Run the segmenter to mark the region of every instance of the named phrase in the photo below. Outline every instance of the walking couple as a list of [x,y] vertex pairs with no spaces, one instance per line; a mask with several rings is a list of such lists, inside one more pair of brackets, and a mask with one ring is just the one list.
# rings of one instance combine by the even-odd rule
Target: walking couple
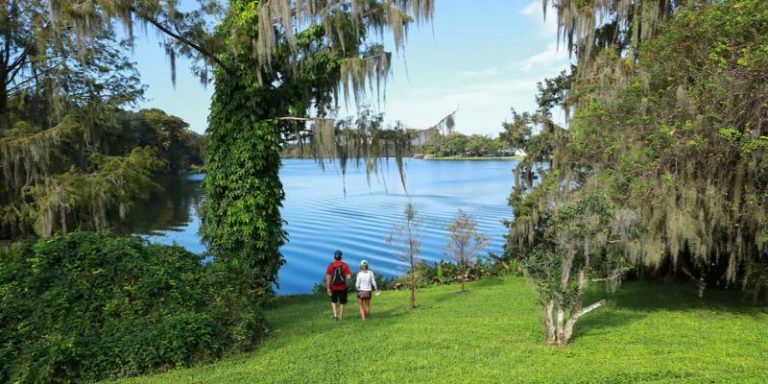
[[[326,273],[326,282],[327,292],[331,299],[331,305],[333,313],[333,319],[337,321],[343,318],[345,304],[347,303],[347,281],[351,279],[351,273],[348,265],[342,261],[342,252],[338,249],[334,254],[334,261],[328,267]],[[372,291],[378,291],[374,273],[368,269],[368,263],[365,259],[360,262],[360,271],[357,273],[355,286],[357,293],[359,313],[361,319],[366,320],[370,315],[370,306]]]

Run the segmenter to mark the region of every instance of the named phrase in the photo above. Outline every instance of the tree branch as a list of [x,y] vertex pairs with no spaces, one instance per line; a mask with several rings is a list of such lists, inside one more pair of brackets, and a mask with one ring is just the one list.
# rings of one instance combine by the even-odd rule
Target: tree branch
[[[232,69],[228,67],[212,53],[198,44],[190,40],[185,38],[179,34],[175,33],[158,21],[152,18],[141,18],[151,24],[164,33],[170,36],[200,53],[207,58],[211,60],[227,72],[234,73]],[[131,11],[138,16],[139,14],[135,7],[131,7]]]
[[16,76],[20,71],[23,67],[23,65],[26,61],[28,51],[26,48],[21,55],[6,69],[10,75],[6,80],[6,84],[13,82]]
[[588,306],[575,313],[574,318],[574,320],[577,319],[586,314],[606,304],[606,300],[603,299]]

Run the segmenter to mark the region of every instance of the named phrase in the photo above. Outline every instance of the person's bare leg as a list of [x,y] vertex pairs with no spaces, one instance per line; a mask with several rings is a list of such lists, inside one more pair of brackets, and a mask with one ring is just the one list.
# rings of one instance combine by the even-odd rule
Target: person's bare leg
[[341,320],[342,320],[344,314],[344,310],[345,306],[344,304],[339,304],[339,314],[338,319]]
[[366,319],[370,317],[370,306],[371,300],[370,298],[368,299],[364,299],[364,307]]
[[364,303],[363,305],[364,300],[358,297],[357,301],[358,303],[359,317],[360,315],[361,320],[365,320],[365,314]]
[[333,302],[331,304],[333,315],[334,318],[337,318],[337,309],[336,304],[337,303]]

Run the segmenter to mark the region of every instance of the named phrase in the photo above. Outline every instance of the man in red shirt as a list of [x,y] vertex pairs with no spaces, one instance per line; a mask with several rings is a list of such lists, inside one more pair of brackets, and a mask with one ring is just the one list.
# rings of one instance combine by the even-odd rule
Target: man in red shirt
[[[333,320],[337,321],[343,319],[344,307],[347,302],[347,288],[346,281],[351,278],[351,273],[347,264],[341,261],[342,257],[342,252],[338,249],[334,254],[334,261],[328,267],[326,273],[326,280],[327,292],[331,299],[331,303],[333,314]],[[337,301],[339,304],[338,315],[337,312]]]

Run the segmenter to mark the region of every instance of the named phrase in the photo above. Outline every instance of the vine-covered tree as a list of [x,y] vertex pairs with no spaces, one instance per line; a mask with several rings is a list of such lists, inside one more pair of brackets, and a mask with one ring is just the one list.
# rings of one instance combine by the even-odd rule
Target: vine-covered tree
[[[205,81],[209,78],[207,68],[214,68],[215,88],[209,120],[207,155],[207,174],[204,184],[207,198],[203,213],[202,235],[215,259],[222,291],[222,308],[231,310],[227,326],[239,329],[237,346],[247,348],[255,342],[262,324],[260,302],[269,296],[283,260],[279,250],[285,239],[280,212],[284,194],[278,175],[281,149],[287,138],[308,136],[320,153],[335,153],[341,142],[349,155],[366,156],[381,153],[371,149],[386,147],[368,140],[373,137],[394,143],[395,156],[402,168],[403,143],[407,143],[406,132],[370,137],[368,130],[359,133],[366,140],[336,140],[332,112],[341,100],[354,99],[358,105],[366,93],[378,93],[389,74],[391,53],[385,51],[379,41],[386,32],[391,32],[397,49],[402,48],[408,26],[431,19],[434,2],[422,0],[379,1],[371,0],[320,1],[314,0],[234,0],[223,6],[214,1],[205,1],[198,11],[181,13],[175,1],[94,0],[87,2],[60,0],[51,2],[51,12],[57,22],[73,21],[77,32],[86,38],[93,33],[92,25],[111,26],[118,20],[130,33],[136,22],[154,27],[168,37],[166,48],[173,68],[175,55],[184,54],[199,60],[196,70]],[[217,26],[209,24],[210,19],[222,20]],[[452,117],[442,121],[450,125]]]

